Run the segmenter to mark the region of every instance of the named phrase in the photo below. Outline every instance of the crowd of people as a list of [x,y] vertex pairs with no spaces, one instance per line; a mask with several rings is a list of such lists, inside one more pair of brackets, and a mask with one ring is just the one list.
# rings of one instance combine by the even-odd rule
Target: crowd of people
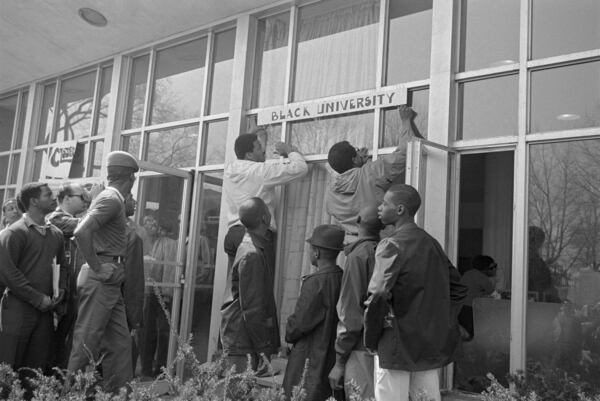
[[[468,290],[438,242],[414,223],[421,201],[419,193],[404,181],[407,142],[420,134],[413,131],[414,112],[407,106],[399,107],[401,126],[396,150],[388,156],[370,160],[365,149],[357,149],[345,140],[332,146],[327,156],[330,167],[337,173],[325,197],[326,210],[336,224],[318,225],[307,240],[312,272],[304,277],[294,311],[287,319],[284,337],[290,348],[282,386],[288,398],[301,382],[308,400],[343,399],[351,379],[359,386],[362,396],[385,400],[404,400],[422,391],[431,399],[440,400],[439,369],[452,361],[460,336],[457,317]],[[157,295],[168,305],[172,300],[171,288],[163,288],[160,294],[144,293],[144,276],[163,283],[173,271],[160,263],[144,264],[144,258],[174,262],[178,242],[167,235],[170,226],[146,215],[142,227],[132,221],[136,203],[131,194],[139,164],[130,154],[116,150],[107,156],[107,188],[94,188],[90,193],[78,184],[67,183],[58,190],[58,205],[51,189],[44,183],[27,184],[3,208],[3,229],[0,235],[0,284],[3,290],[0,335],[0,360],[13,366],[48,369],[55,366],[78,372],[95,360],[101,367],[104,388],[114,392],[132,380],[139,350],[143,375],[154,376],[166,363],[169,328],[160,307]],[[278,205],[278,187],[300,179],[308,172],[308,164],[296,147],[279,141],[274,147],[279,159],[266,161],[264,130],[258,129],[235,139],[236,160],[225,167],[223,189],[228,225],[223,248],[228,257],[227,280],[221,311],[220,343],[227,363],[239,373],[250,367],[260,375],[269,373],[269,360],[282,349],[275,290],[277,224],[273,214]]]

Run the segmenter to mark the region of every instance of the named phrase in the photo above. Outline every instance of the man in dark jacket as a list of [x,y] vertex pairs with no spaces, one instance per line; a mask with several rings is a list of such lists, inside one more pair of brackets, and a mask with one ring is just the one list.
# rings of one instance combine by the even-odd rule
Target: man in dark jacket
[[59,205],[48,217],[48,221],[60,229],[63,233],[65,258],[68,264],[66,278],[68,286],[65,296],[65,303],[66,309],[65,314],[60,320],[53,334],[50,350],[50,366],[66,369],[70,353],[74,326],[77,314],[77,302],[76,279],[82,264],[85,263],[82,256],[78,254],[75,242],[72,238],[76,227],[80,220],[79,215],[88,207],[91,197],[81,184],[75,183],[65,183],[60,186],[57,195]]
[[382,240],[377,248],[375,267],[369,286],[369,297],[365,314],[365,344],[368,349],[377,350],[375,361],[375,396],[377,401],[392,400],[408,401],[410,395],[414,399],[419,392],[425,392],[427,399],[440,400],[438,369],[451,362],[459,337],[457,318],[458,311],[466,294],[466,288],[459,283],[460,277],[437,241],[414,223],[414,217],[421,203],[420,195],[412,186],[402,184],[392,187],[387,191],[379,208],[379,216],[384,224],[394,226],[395,230],[391,236]]
[[336,363],[329,375],[329,379],[332,389],[340,390],[344,387],[346,394],[350,394],[348,385],[351,378],[360,387],[362,399],[374,398],[373,381],[374,367],[372,354],[366,351],[363,345],[364,301],[366,300],[369,281],[372,275],[375,262],[375,251],[383,225],[378,217],[378,205],[372,205],[362,209],[357,220],[358,226],[358,240],[345,247],[346,260],[339,300],[337,304],[337,311],[339,319],[335,348],[336,352]]
[[311,237],[307,241],[310,245],[311,264],[317,268],[316,272],[304,277],[301,290],[294,312],[288,319],[286,327],[286,342],[294,344],[289,357],[283,382],[283,387],[287,398],[291,397],[294,386],[299,385],[304,374],[304,383],[303,388],[306,392],[306,401],[324,401],[333,394],[336,399],[344,399],[341,391],[333,392],[329,384],[328,375],[335,363],[336,356],[335,349],[336,330],[338,319],[336,311],[343,271],[336,264],[336,258],[343,248],[344,232],[338,225],[322,225],[315,228]]
[[266,369],[262,356],[268,358],[277,351],[280,345],[278,322],[273,287],[274,267],[271,260],[265,253],[265,249],[271,216],[266,204],[259,198],[254,197],[243,202],[239,208],[239,218],[247,230],[239,246],[231,269],[229,273],[222,308],[221,337],[223,350],[229,365],[235,366],[237,372],[244,372],[247,367],[247,354],[251,357],[252,369],[261,372]]

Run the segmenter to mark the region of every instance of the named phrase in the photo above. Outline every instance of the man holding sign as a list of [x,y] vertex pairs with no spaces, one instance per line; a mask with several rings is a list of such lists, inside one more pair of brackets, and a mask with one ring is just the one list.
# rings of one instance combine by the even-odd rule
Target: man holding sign
[[[2,312],[0,318],[0,362],[6,362],[16,369],[24,367],[33,368],[46,368],[48,352],[53,330],[53,316],[52,311],[62,301],[67,287],[66,272],[67,264],[64,258],[63,235],[59,229],[45,221],[45,215],[56,209],[56,201],[48,185],[43,183],[30,183],[24,185],[17,198],[19,206],[24,213],[23,217],[0,234],[0,281],[6,288],[2,298]],[[53,291],[53,270],[56,263],[60,265],[60,274],[58,291]],[[32,376],[32,371],[25,369],[19,371],[21,376]]]

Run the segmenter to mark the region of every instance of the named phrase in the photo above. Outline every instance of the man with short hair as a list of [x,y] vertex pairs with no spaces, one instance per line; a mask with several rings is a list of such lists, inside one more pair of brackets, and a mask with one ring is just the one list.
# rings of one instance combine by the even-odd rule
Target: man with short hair
[[[25,215],[0,233],[0,282],[7,287],[1,300],[2,312],[0,318],[0,362],[8,363],[16,370],[22,368],[47,368],[48,352],[53,329],[53,316],[52,311],[61,301],[67,289],[67,265],[64,259],[63,236],[59,229],[45,221],[45,215],[56,209],[56,201],[48,185],[44,183],[27,183],[23,187],[18,195],[18,202]],[[53,263],[60,263],[59,295],[55,294],[53,282]],[[21,377],[32,377],[32,371],[25,369],[18,371]],[[27,380],[24,384],[28,386]]]
[[322,401],[328,399],[331,395],[338,400],[343,399],[342,392],[337,389],[332,389],[328,380],[328,375],[335,363],[336,358],[335,343],[338,318],[336,310],[342,278],[342,270],[336,263],[337,256],[343,248],[344,232],[339,226],[329,224],[316,227],[307,241],[310,245],[310,260],[316,271],[303,277],[301,290],[293,314],[288,317],[285,340],[293,345],[286,368],[283,384],[284,392],[288,400],[292,395],[292,389],[303,381],[303,387],[306,392],[306,401]]
[[392,225],[395,230],[391,236],[382,240],[377,247],[374,270],[368,289],[370,296],[366,303],[364,340],[367,349],[376,350],[375,363],[375,397],[377,401],[408,401],[410,395],[413,400],[419,392],[425,392],[427,399],[440,400],[438,369],[451,362],[460,337],[457,319],[458,311],[466,295],[466,288],[460,284],[460,275],[451,263],[439,243],[431,236],[415,224],[414,217],[421,204],[420,196],[413,186],[403,184],[392,187],[387,191],[379,208],[379,216],[383,224]]
[[337,334],[335,345],[336,353],[336,363],[329,374],[329,379],[332,389],[338,390],[345,389],[346,394],[350,394],[349,380],[353,379],[360,389],[361,399],[374,398],[373,381],[374,368],[373,361],[373,356],[365,350],[362,339],[363,329],[364,302],[367,297],[368,285],[372,275],[375,262],[375,250],[380,238],[380,232],[383,226],[378,216],[378,205],[371,205],[363,208],[360,213],[357,220],[358,228],[358,240],[348,245],[344,249],[346,259],[339,300],[337,304],[337,311],[339,319]]
[[268,207],[262,199],[253,196],[239,205],[239,219],[247,230],[239,246],[231,269],[228,276],[222,308],[221,337],[224,354],[229,365],[234,366],[239,374],[247,369],[247,354],[251,357],[251,368],[262,373],[266,366],[262,362],[261,354],[267,357],[277,352],[280,344],[278,320],[273,288],[274,262],[264,254],[271,217]]
[[406,160],[406,150],[407,142],[416,137],[423,138],[413,127],[412,120],[416,114],[409,106],[400,106],[399,111],[401,124],[398,146],[390,156],[385,155],[374,161],[368,161],[367,148],[357,149],[346,141],[338,142],[331,147],[328,153],[328,164],[339,174],[332,181],[327,191],[325,200],[326,210],[344,229],[348,235],[356,237],[358,230],[356,223],[357,217],[361,209],[365,205],[381,203],[384,193],[392,184],[404,182],[404,176]]
[[90,201],[90,196],[80,183],[66,183],[60,185],[57,196],[59,205],[46,219],[62,231],[64,238],[64,248],[65,258],[68,265],[66,276],[68,286],[65,298],[66,313],[59,321],[53,335],[50,360],[51,366],[66,369],[71,349],[73,330],[77,314],[76,278],[80,268],[84,262],[82,257],[78,254],[76,245],[72,238],[76,227],[80,220],[77,216],[86,210]]
[[78,225],[74,233],[78,248],[87,262],[82,267],[77,280],[79,299],[79,309],[74,331],[73,345],[68,367],[70,371],[83,370],[90,362],[90,358],[98,362],[103,351],[102,368],[105,389],[115,392],[132,379],[131,344],[122,292],[122,286],[125,275],[123,262],[127,245],[124,197],[129,194],[135,181],[135,172],[139,170],[136,159],[128,153],[120,151],[114,151],[108,154],[107,166],[108,174],[107,179],[108,185],[92,202],[86,215]]
[[[265,146],[258,136],[266,131],[260,128],[252,132],[240,135],[236,140],[234,146],[237,160],[227,165],[224,172],[223,195],[227,203],[228,224],[229,228],[224,243],[224,248],[229,258],[228,271],[231,267],[238,247],[246,230],[240,222],[238,208],[243,202],[253,197],[261,198],[266,205],[271,216],[269,243],[274,244],[276,228],[274,214],[278,201],[276,191],[277,186],[287,184],[305,175],[308,170],[308,166],[296,147],[282,142],[275,143],[275,151],[286,159],[265,162]],[[272,249],[267,252],[270,257],[275,257],[273,244],[267,246]]]

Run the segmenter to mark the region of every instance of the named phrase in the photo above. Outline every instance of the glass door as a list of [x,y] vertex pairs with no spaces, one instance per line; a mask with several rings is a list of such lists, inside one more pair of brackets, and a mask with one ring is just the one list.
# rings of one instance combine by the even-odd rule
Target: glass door
[[140,169],[137,186],[134,190],[134,197],[137,201],[135,220],[138,226],[138,231],[144,242],[144,267],[145,283],[143,327],[139,331],[137,341],[139,357],[136,364],[136,374],[147,380],[160,374],[162,366],[171,369],[176,353],[181,306],[183,279],[185,272],[186,242],[188,234],[189,208],[192,183],[192,174],[187,171],[139,161]]

